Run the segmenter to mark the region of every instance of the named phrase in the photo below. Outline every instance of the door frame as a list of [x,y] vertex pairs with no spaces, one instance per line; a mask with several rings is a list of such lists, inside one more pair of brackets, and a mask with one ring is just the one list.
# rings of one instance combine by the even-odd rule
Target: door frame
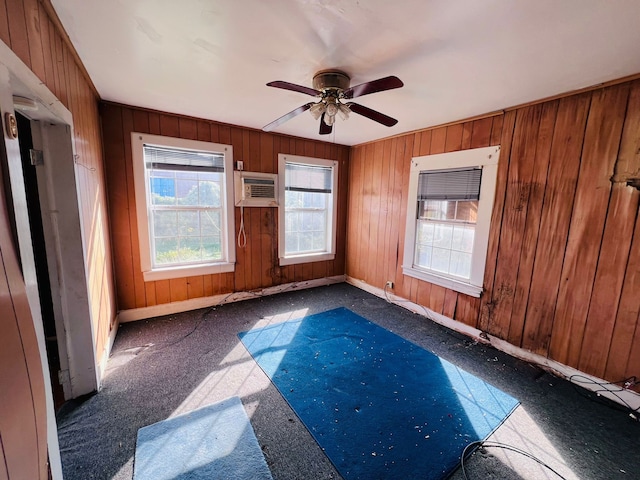
[[61,379],[66,398],[73,398],[99,389],[101,369],[96,357],[95,346],[95,335],[91,314],[84,233],[80,212],[75,157],[72,114],[4,42],[0,42],[0,108],[6,148],[7,167],[25,287],[36,334],[44,376],[47,413],[47,436],[50,468],[54,480],[62,479],[62,472],[55,414],[45,343],[26,202],[26,198],[18,140],[6,135],[6,113],[15,114],[13,96],[20,96],[35,100],[38,110],[20,111],[31,120],[34,148],[43,151],[44,165],[38,168],[38,182],[41,206],[47,206],[42,211],[47,256],[51,259],[50,276],[62,373]]

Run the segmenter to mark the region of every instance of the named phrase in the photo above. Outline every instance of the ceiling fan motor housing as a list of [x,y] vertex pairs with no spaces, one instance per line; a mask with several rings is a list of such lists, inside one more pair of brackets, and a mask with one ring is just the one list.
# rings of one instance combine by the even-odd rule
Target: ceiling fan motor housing
[[340,90],[345,90],[349,88],[350,78],[346,73],[338,70],[324,70],[324,71],[317,72],[313,78],[313,88],[320,91],[333,90],[337,89]]

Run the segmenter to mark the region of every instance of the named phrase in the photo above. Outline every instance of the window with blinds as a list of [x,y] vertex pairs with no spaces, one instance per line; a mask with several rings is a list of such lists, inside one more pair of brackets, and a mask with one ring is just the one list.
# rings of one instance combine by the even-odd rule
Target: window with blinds
[[232,151],[230,146],[162,136],[132,133],[132,149],[134,164],[134,177],[142,267],[145,280],[153,280],[220,271],[232,271],[236,253],[229,248],[233,237],[233,203],[228,200],[232,186]]
[[478,297],[481,293],[491,214],[500,146],[473,149],[414,158],[411,165],[403,266],[404,274]]
[[466,279],[470,279],[473,248],[482,170],[478,168],[469,169],[421,172],[418,179],[417,212],[416,228],[417,236],[415,248],[415,265],[433,271]]
[[335,215],[334,201],[336,172],[337,167],[334,162],[304,157],[286,156],[286,160],[281,159],[281,171],[284,199],[284,210],[281,221],[284,228],[280,236],[280,250],[281,264],[287,264],[287,259],[311,257],[308,262],[327,254],[334,255],[335,235],[334,231]]

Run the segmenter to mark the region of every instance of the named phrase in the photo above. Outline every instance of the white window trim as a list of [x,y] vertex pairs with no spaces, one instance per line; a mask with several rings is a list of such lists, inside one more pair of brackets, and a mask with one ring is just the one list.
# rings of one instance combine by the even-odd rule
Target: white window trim
[[[278,154],[279,176],[279,194],[278,220],[279,224],[278,233],[279,257],[279,264],[283,266],[304,263],[333,260],[335,259],[336,245],[338,178],[338,168],[339,162],[331,160],[285,154]],[[330,251],[312,254],[292,255],[285,256],[285,165],[287,162],[292,163],[304,164],[314,166],[333,167],[332,186],[332,196],[330,210],[332,216],[332,220],[330,224]]]
[[[132,132],[131,136],[138,233],[141,265],[144,281],[151,281],[185,277],[189,276],[230,272],[235,271],[235,233],[233,187],[233,151],[232,146],[207,142]],[[224,159],[225,207],[223,211],[224,223],[227,229],[226,235],[223,241],[223,256],[226,260],[220,262],[158,268],[152,267],[148,218],[148,192],[146,183],[143,150],[144,144],[210,152],[224,152]]]
[[[408,192],[407,211],[403,265],[403,274],[435,284],[475,297],[479,297],[483,290],[483,281],[489,237],[490,224],[495,192],[500,146],[488,147],[412,158]],[[472,258],[470,281],[439,274],[414,266],[414,261],[416,230],[417,198],[418,178],[421,171],[463,168],[467,167],[482,167],[482,175],[480,195]]]

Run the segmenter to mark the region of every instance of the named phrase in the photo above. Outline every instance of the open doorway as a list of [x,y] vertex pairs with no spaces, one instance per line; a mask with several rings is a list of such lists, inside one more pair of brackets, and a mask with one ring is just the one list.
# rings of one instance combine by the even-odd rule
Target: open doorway
[[65,401],[64,392],[59,377],[61,367],[50,279],[49,263],[45,246],[45,236],[40,203],[40,196],[36,168],[38,154],[33,148],[33,140],[31,128],[31,121],[20,113],[16,112],[18,135],[27,206],[38,289],[39,298],[46,344],[46,349],[54,403],[54,407],[57,411]]

